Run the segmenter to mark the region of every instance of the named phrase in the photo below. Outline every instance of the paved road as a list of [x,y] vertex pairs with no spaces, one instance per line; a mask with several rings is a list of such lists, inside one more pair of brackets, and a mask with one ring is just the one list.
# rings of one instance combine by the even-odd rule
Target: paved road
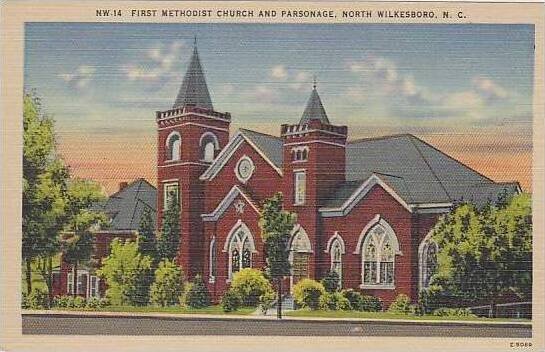
[[430,337],[434,336],[457,337],[486,337],[519,338],[532,337],[531,327],[524,325],[464,325],[448,323],[440,323],[372,322],[297,320],[281,320],[232,319],[210,318],[179,317],[132,317],[53,315],[25,314],[23,318],[23,334],[80,335],[241,335],[268,336],[413,336]]

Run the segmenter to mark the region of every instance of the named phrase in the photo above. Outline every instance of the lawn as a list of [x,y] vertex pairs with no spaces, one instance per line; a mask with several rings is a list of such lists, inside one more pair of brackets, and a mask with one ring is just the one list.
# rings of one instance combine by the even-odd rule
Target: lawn
[[87,311],[110,312],[123,312],[146,313],[161,313],[184,314],[206,314],[248,315],[254,312],[257,308],[240,308],[238,311],[225,313],[220,305],[215,305],[203,308],[194,308],[175,306],[167,307],[145,306],[109,306],[101,308],[55,308],[59,310],[70,311]]
[[411,320],[441,320],[464,321],[501,322],[509,321],[526,322],[532,322],[528,319],[506,318],[496,318],[474,317],[437,316],[430,315],[420,316],[408,315],[385,312],[371,312],[349,311],[330,311],[301,309],[295,311],[285,312],[284,315],[296,317],[310,317],[333,318],[348,318],[371,319],[388,319]]

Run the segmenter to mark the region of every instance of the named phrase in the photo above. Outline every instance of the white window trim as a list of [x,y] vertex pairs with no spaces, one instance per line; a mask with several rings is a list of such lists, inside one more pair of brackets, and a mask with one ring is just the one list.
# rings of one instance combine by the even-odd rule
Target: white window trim
[[[294,206],[301,206],[306,204],[307,186],[307,174],[306,169],[299,169],[293,171],[294,189],[294,196],[293,200],[294,202]],[[298,181],[297,176],[299,174],[304,174],[304,181],[305,185],[304,192],[302,196],[302,200],[298,200],[298,194],[297,185]]]
[[[177,131],[172,131],[167,137],[165,143],[166,149],[167,147],[167,158],[165,158],[165,162],[173,162],[181,160],[181,155],[182,141],[181,134]],[[180,143],[180,148],[179,152],[180,158],[176,159],[172,158],[173,154],[169,147],[170,141],[174,136],[178,136]],[[168,154],[171,154],[169,159]]]
[[[201,135],[199,142],[199,146],[201,149],[203,157],[201,161],[208,163],[210,163],[214,161],[215,157],[215,152],[220,149],[219,148],[219,142],[217,136],[213,133],[209,131],[207,131]],[[208,136],[212,138],[212,142],[214,146],[214,154],[211,160],[206,160],[205,155],[206,157],[205,150],[206,146],[208,143],[204,145],[203,144],[205,140]]]
[[[216,240],[215,235],[210,242],[209,251],[209,283],[215,283],[216,278],[213,271],[213,267],[218,264],[217,263],[217,251]],[[213,262],[215,261],[216,263]]]
[[329,251],[330,259],[330,271],[334,271],[334,267],[335,261],[334,251],[337,245],[340,249],[340,268],[339,279],[339,283],[338,281],[339,288],[342,288],[343,266],[343,256],[345,252],[344,247],[344,243],[341,238],[336,232],[336,236],[330,245],[330,253]]
[[[252,177],[255,171],[256,167],[251,158],[246,155],[243,155],[237,162],[234,169],[235,173],[236,176],[239,181],[244,184]],[[251,166],[251,170],[249,176],[245,178],[239,173],[239,167],[240,163],[245,160],[249,161]]]
[[167,206],[167,195],[166,191],[168,188],[168,186],[177,185],[178,189],[177,200],[180,208],[181,210],[181,194],[180,185],[179,181],[174,181],[172,182],[167,182],[163,183],[163,208],[165,211],[168,207]]
[[[299,146],[297,147],[293,147],[291,150],[291,157],[292,155],[291,161],[294,163],[308,162],[308,157],[310,150],[308,146]],[[304,150],[307,153],[306,158],[301,157],[301,159],[297,159],[296,155],[300,150],[301,154]]]
[[[257,253],[253,236],[250,230],[246,224],[239,219],[230,231],[227,237],[224,245],[223,252],[226,252],[228,256],[228,276],[226,281],[230,282],[232,278],[232,257],[230,248],[231,242],[238,237],[240,246],[239,250],[240,260],[239,264],[241,269],[242,265],[243,245],[246,238],[248,239],[251,253]],[[250,268],[253,264],[253,254],[250,257]],[[240,231],[244,232],[244,236],[241,237],[238,235]]]
[[423,239],[420,244],[418,250],[418,260],[419,276],[418,285],[419,291],[420,291],[428,287],[424,287],[424,254],[427,247],[430,243],[434,243],[438,250],[438,246],[437,244],[432,238],[432,232],[434,231],[430,231]]

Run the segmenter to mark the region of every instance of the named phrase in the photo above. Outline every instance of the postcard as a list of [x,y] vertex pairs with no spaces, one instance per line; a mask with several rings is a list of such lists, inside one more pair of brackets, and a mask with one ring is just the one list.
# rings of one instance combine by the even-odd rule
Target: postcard
[[306,350],[310,351],[355,350],[543,351],[544,345],[544,176],[543,5],[538,3],[396,2],[116,2],[8,1],[2,5],[3,82],[2,89],[2,243],[1,302],[3,321],[0,350],[184,350],[193,351]]

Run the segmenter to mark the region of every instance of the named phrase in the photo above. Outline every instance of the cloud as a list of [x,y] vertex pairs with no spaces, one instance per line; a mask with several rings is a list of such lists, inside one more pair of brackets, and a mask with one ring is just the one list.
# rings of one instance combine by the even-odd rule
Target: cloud
[[71,73],[63,73],[59,75],[61,79],[68,83],[72,87],[78,89],[82,89],[86,87],[93,78],[96,71],[95,67],[87,65],[80,65],[76,70]]
[[270,71],[270,75],[273,79],[284,80],[288,77],[288,72],[285,67],[286,66],[280,65],[275,65],[277,66],[273,66]]
[[483,99],[489,103],[492,103],[506,99],[508,96],[506,89],[505,89],[490,79],[482,76],[477,76],[472,81],[473,88],[477,94],[479,94]]
[[157,81],[168,77],[172,71],[175,64],[181,57],[181,50],[185,45],[180,41],[173,41],[169,46],[161,45],[156,47],[150,48],[146,51],[146,56],[143,62],[137,63],[131,63],[123,66],[122,70],[127,78],[132,81],[138,80],[149,81]]
[[288,88],[299,91],[310,85],[311,76],[309,72],[304,71],[295,69],[288,69],[283,65],[277,65],[270,68],[269,76],[275,81],[281,81],[286,83]]

